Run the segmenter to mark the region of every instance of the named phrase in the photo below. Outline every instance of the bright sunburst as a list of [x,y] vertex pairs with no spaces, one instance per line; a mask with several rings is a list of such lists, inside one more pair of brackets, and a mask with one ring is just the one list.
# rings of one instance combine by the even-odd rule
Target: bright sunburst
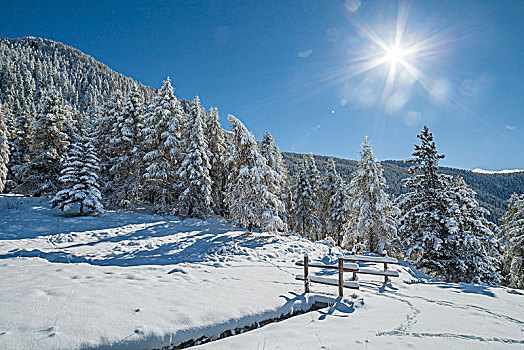
[[386,71],[381,96],[382,103],[386,106],[394,93],[401,94],[401,77],[410,77],[409,80],[417,82],[430,93],[433,85],[426,66],[421,63],[431,56],[437,56],[443,43],[438,31],[430,31],[423,28],[417,28],[416,32],[408,32],[407,23],[409,11],[404,2],[400,4],[393,27],[388,30],[378,30],[366,23],[360,22],[356,19],[352,20],[352,24],[356,27],[361,39],[362,45],[360,50],[354,51],[347,70],[347,77],[351,78],[372,71],[381,72]]
[[394,65],[398,63],[404,63],[403,60],[406,54],[406,51],[397,46],[393,46],[388,48],[387,49],[385,53],[384,58],[384,59],[389,62],[390,62],[390,64]]

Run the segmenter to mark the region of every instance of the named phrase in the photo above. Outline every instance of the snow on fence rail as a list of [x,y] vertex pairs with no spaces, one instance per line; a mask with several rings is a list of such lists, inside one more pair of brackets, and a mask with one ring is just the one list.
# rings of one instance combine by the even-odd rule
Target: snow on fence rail
[[358,270],[353,272],[353,280],[357,279],[356,273],[367,274],[384,276],[384,283],[387,283],[389,281],[389,277],[399,277],[399,273],[397,271],[387,270],[387,264],[398,264],[398,260],[394,258],[386,256],[381,257],[375,256],[348,255],[343,258],[344,261],[348,261],[352,263],[360,262],[383,263],[384,268],[383,271],[373,269],[361,268],[359,266]]
[[[398,277],[399,275],[398,271],[387,270],[387,264],[398,264],[397,259],[385,256],[386,257],[380,257],[353,255],[347,256],[342,258],[338,258],[338,266],[315,263],[309,263],[308,255],[304,255],[304,260],[296,262],[295,265],[304,267],[304,274],[295,276],[295,280],[304,280],[305,293],[310,293],[309,286],[311,282],[328,285],[338,286],[339,296],[343,296],[343,288],[359,289],[359,285],[357,279],[357,273],[384,276],[384,283],[388,282],[390,277]],[[312,276],[309,273],[309,267],[315,268],[334,269],[338,270],[338,281],[331,279],[322,277]],[[384,270],[382,271],[376,269],[362,268],[356,262],[363,262],[382,263],[384,266]],[[344,281],[343,272],[353,272],[352,281]],[[344,262],[351,262],[348,264],[344,264]]]
[[[353,263],[344,265],[344,261],[342,257],[338,259],[338,266],[319,264],[309,264],[308,255],[304,255],[304,262],[296,262],[296,265],[304,267],[304,275],[297,275],[294,279],[300,280],[304,280],[305,292],[306,293],[310,292],[309,287],[310,282],[318,283],[328,285],[338,286],[339,296],[343,296],[343,288],[359,289],[358,281],[352,281],[344,282],[343,271],[350,272],[358,270],[358,265]],[[309,267],[332,269],[338,269],[338,281],[326,278],[311,276],[309,274]]]

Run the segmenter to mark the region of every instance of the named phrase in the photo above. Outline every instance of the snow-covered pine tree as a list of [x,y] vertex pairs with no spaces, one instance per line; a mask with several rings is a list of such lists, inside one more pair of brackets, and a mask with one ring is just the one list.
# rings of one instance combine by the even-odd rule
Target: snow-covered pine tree
[[231,171],[229,176],[226,202],[229,206],[229,216],[238,224],[251,230],[253,226],[272,232],[280,230],[285,230],[286,226],[279,215],[284,211],[284,206],[278,196],[279,190],[280,176],[266,164],[266,159],[259,154],[257,142],[254,137],[240,121],[230,114],[228,118],[231,124],[234,135],[235,150],[232,158]]
[[498,284],[501,278],[499,271],[502,257],[499,243],[496,238],[497,226],[493,223],[488,221],[484,216],[489,214],[488,210],[481,207],[475,198],[476,193],[466,184],[462,177],[459,176],[451,190],[452,197],[459,207],[455,212],[455,216],[459,229],[457,233],[451,235],[447,240],[450,244],[456,258],[456,268],[450,271],[451,275],[449,279],[453,281],[457,281],[469,283],[477,283]]
[[315,159],[312,153],[311,153],[307,156],[306,169],[306,173],[307,173],[310,180],[311,185],[315,194],[315,201],[316,201],[320,200],[318,198],[320,194],[321,178],[320,173],[316,165]]
[[313,191],[313,200],[316,204],[316,208],[313,215],[317,220],[317,225],[314,229],[316,233],[316,239],[323,239],[322,231],[324,230],[324,224],[321,219],[321,216],[319,212],[321,208],[321,195],[322,197],[321,189],[321,182],[322,180],[318,168],[317,168],[315,159],[312,153],[306,156],[306,160],[305,165],[306,173],[309,179],[310,184]]
[[286,175],[285,167],[283,163],[283,159],[279,149],[276,145],[274,140],[271,134],[267,130],[263,136],[262,142],[261,140],[260,145],[260,151],[261,155],[265,158],[269,167],[276,171],[281,175]]
[[[293,205],[292,200],[292,194],[288,182],[288,174],[283,159],[282,155],[271,134],[266,131],[260,144],[260,153],[266,160],[269,167],[282,177],[279,185],[280,189],[280,193],[279,197],[285,206],[285,210],[289,213]],[[282,216],[285,221],[287,222],[285,212]]]
[[185,147],[182,151],[182,162],[177,170],[176,177],[179,181],[178,185],[180,194],[175,209],[175,213],[184,216],[203,218],[207,217],[211,212],[211,179],[209,175],[210,164],[209,163],[207,143],[204,133],[204,123],[199,101],[197,96],[195,100],[195,108],[191,109],[191,114],[186,120],[186,130],[188,130],[188,138]]
[[0,115],[2,115],[6,129],[6,134],[9,141],[11,141],[14,139],[16,132],[16,113],[20,108],[20,100],[15,100],[10,103],[11,107],[6,104],[4,105],[0,104]]
[[60,174],[60,179],[62,189],[55,195],[51,202],[52,207],[56,207],[65,213],[77,215],[86,215],[96,213],[102,211],[101,194],[99,189],[98,180],[99,162],[92,139],[86,136],[89,131],[84,129],[81,135],[77,136],[67,152],[67,156]]
[[[186,102],[186,112],[180,126],[178,131],[180,143],[179,149],[185,149],[189,143],[191,130],[190,127],[192,123],[190,119],[197,115],[201,115],[203,120],[205,120],[204,112],[199,96],[196,96],[193,101]],[[185,155],[180,154],[180,163]]]
[[334,191],[330,197],[328,202],[329,210],[329,216],[327,219],[327,233],[339,246],[343,246],[343,240],[351,215],[350,198],[347,192],[346,185],[343,180],[338,174],[333,163],[330,167],[334,175],[334,181],[333,185]]
[[301,167],[296,177],[294,188],[294,207],[293,211],[294,227],[295,231],[311,239],[319,240],[321,234],[320,229],[322,225],[317,217],[318,205],[311,181],[310,176],[308,176],[308,159],[304,156]]
[[0,194],[4,190],[6,182],[7,176],[7,172],[8,170],[7,165],[9,161],[10,152],[8,139],[7,132],[7,128],[4,121],[4,117],[0,114]]
[[179,128],[178,124],[182,122],[184,113],[180,102],[174,95],[174,90],[168,77],[164,82],[162,87],[157,92],[152,103],[149,107],[145,120],[142,134],[144,151],[143,165],[144,169],[143,174],[145,180],[144,187],[145,198],[151,203],[155,205],[155,211],[162,213],[166,213],[170,211],[176,199],[175,194],[176,173],[177,169],[176,158],[180,154],[179,141],[176,133]]
[[139,199],[141,187],[140,169],[142,157],[142,153],[140,147],[141,143],[139,138],[143,125],[144,110],[140,94],[136,86],[124,100],[121,113],[117,116],[117,120],[113,127],[111,143],[111,152],[109,175],[110,180],[108,187],[112,192],[109,200],[111,204],[121,207],[127,207],[130,201]]
[[330,236],[336,240],[340,232],[331,232],[328,228],[328,224],[330,220],[332,212],[330,203],[331,199],[337,192],[342,180],[339,176],[336,170],[336,166],[332,157],[329,157],[326,174],[319,185],[318,205],[319,203],[318,217],[322,225],[322,238]]
[[24,170],[27,170],[30,159],[31,131],[31,127],[34,116],[29,105],[26,105],[22,108],[18,109],[14,112],[16,117],[14,131],[12,138],[12,142],[10,162],[10,169],[14,183],[14,187],[17,187],[24,177]]
[[209,114],[206,116],[205,125],[205,133],[208,146],[208,153],[210,165],[211,167],[209,172],[212,182],[211,192],[212,200],[212,208],[216,214],[224,216],[225,204],[225,197],[227,178],[226,153],[226,146],[224,136],[224,131],[221,127],[219,120],[219,114],[217,108],[210,108]]
[[99,178],[102,192],[106,195],[110,195],[112,192],[108,186],[111,182],[110,176],[111,162],[113,155],[117,150],[114,149],[115,145],[111,141],[119,135],[113,134],[118,130],[116,126],[118,122],[118,118],[122,112],[123,97],[120,90],[116,90],[114,95],[103,104],[97,113],[98,117],[96,121],[95,141],[100,161],[100,167]]
[[513,194],[508,201],[508,209],[502,219],[503,223],[501,230],[505,242],[502,273],[504,277],[504,284],[510,287],[515,288],[524,289],[524,195]]
[[349,186],[349,193],[351,197],[351,202],[352,218],[346,229],[346,236],[344,240],[344,244],[356,252],[366,251],[381,254],[390,243],[397,240],[397,229],[395,220],[399,213],[398,210],[390,200],[388,194],[384,191],[387,187],[383,172],[382,166],[377,160],[373,153],[372,147],[368,140],[366,135],[359,154],[360,158],[358,167],[354,174]]
[[443,153],[438,155],[433,136],[426,125],[423,130],[417,137],[421,140],[421,145],[415,145],[415,150],[412,157],[406,161],[415,164],[409,169],[413,176],[403,180],[404,187],[412,190],[400,196],[398,200],[398,205],[401,211],[400,225],[398,231],[406,254],[413,262],[416,267],[435,277],[449,281],[457,267],[455,263],[457,257],[453,250],[454,242],[449,241],[451,235],[457,234],[459,230],[455,217],[455,212],[458,208],[450,193],[451,177],[438,173],[438,161],[444,157]]
[[61,93],[52,87],[42,93],[38,113],[31,126],[30,162],[27,169],[22,172],[25,174],[23,181],[22,187],[28,192],[33,195],[39,195],[56,192],[59,186],[58,176],[59,177],[61,162],[69,146],[69,132],[73,129],[74,121],[73,121],[71,108],[63,99]]

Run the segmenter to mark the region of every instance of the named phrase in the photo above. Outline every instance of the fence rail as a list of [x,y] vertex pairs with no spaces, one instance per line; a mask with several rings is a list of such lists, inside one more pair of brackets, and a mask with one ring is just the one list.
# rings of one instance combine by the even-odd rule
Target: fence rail
[[[295,279],[304,281],[305,294],[310,292],[310,283],[317,283],[327,285],[338,286],[338,292],[339,296],[343,296],[343,288],[355,289],[359,289],[359,284],[357,280],[357,274],[364,274],[384,276],[384,283],[388,282],[390,277],[399,277],[399,272],[387,269],[387,264],[398,264],[398,260],[387,256],[382,257],[351,255],[338,258],[338,265],[329,265],[318,263],[310,263],[308,255],[304,255],[304,259],[295,263],[295,266],[303,266],[303,275],[297,275]],[[309,268],[316,268],[338,270],[338,280],[315,276],[311,276],[309,272]],[[380,270],[368,268],[361,268],[356,262],[382,263],[384,266],[384,270]],[[344,272],[352,272],[352,280],[348,281],[344,281]]]

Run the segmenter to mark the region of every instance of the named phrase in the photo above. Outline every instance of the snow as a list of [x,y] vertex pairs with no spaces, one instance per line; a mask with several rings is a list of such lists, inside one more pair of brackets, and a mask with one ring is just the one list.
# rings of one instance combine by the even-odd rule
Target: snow
[[504,174],[513,173],[524,172],[524,170],[520,169],[506,169],[498,171],[485,170],[478,168],[474,169],[471,171],[475,173],[488,174]]
[[[313,242],[293,234],[275,235],[262,232],[249,233],[215,217],[203,220],[154,215],[138,212],[109,211],[94,217],[64,217],[49,209],[48,198],[27,198],[4,194],[0,199],[0,349],[110,348],[152,349],[206,336],[216,337],[222,332],[308,308],[316,302],[330,303],[330,307],[307,313],[248,332],[202,345],[204,349],[258,348],[273,349],[347,349],[351,344],[358,348],[430,348],[522,348],[524,341],[524,292],[496,286],[445,283],[433,280],[402,262],[387,268],[399,272],[400,276],[384,286],[378,276],[359,275],[360,290],[345,290],[344,298],[337,298],[337,287],[311,284],[311,294],[303,295],[303,283],[294,279],[303,269],[293,264],[308,254],[310,261],[335,264],[342,251],[327,244]],[[312,270],[320,277],[336,278],[337,271]]]
[[[268,325],[260,329],[197,347],[197,349],[337,349],[409,349],[475,349],[482,348],[507,349],[521,349],[524,343],[522,313],[524,293],[512,294],[510,290],[500,287],[490,287],[434,282],[408,284],[397,281],[384,289],[380,282],[360,282],[360,290],[343,299],[338,299],[331,307],[294,317],[285,321]],[[314,291],[330,291],[334,287],[313,285]],[[400,279],[407,278],[409,269],[403,267]]]
[[346,260],[352,260],[352,259],[360,261],[368,262],[383,263],[388,263],[397,264],[398,260],[394,258],[386,256],[379,257],[377,256],[367,256],[349,255],[345,255]]

